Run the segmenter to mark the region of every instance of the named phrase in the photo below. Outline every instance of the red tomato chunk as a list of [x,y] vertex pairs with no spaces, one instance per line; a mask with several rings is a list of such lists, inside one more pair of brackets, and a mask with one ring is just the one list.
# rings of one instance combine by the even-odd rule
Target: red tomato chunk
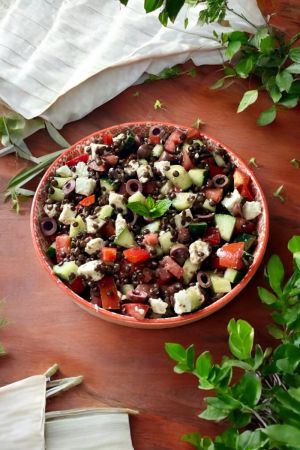
[[244,251],[244,242],[239,242],[233,243],[223,245],[217,252],[219,259],[219,265],[224,268],[231,268],[239,270],[243,267],[243,261],[242,259]]

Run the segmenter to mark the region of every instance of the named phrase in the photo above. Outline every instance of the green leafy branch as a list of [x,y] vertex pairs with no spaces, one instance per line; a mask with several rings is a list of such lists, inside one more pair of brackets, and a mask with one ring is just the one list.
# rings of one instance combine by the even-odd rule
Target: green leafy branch
[[[218,436],[214,440],[199,433],[187,433],[181,438],[199,450],[245,450],[274,449],[291,450],[300,448],[300,297],[300,236],[294,236],[287,245],[293,256],[294,271],[291,277],[285,282],[285,272],[281,259],[276,255],[272,256],[267,265],[265,274],[271,289],[258,288],[259,295],[264,304],[271,308],[274,322],[268,328],[273,337],[281,341],[280,345],[273,350],[269,348],[263,350],[259,344],[254,345],[254,328],[244,320],[231,320],[228,325],[230,356],[224,356],[219,364],[215,363],[210,352],[206,350],[195,359],[195,349],[193,345],[185,349],[181,344],[169,343],[165,344],[166,353],[177,363],[173,370],[179,374],[187,372],[197,377],[199,390],[214,390],[215,396],[205,397],[206,409],[198,416],[202,419],[218,422],[225,420],[231,425],[225,432]],[[235,368],[239,371],[234,374]]]

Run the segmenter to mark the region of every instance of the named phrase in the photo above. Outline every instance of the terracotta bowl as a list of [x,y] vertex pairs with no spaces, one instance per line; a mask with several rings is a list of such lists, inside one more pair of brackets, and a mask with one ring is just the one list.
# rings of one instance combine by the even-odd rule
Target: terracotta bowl
[[31,213],[31,230],[33,242],[40,261],[52,279],[70,298],[75,303],[89,313],[99,318],[118,324],[130,327],[139,328],[151,328],[155,329],[176,327],[191,323],[210,315],[222,308],[241,292],[249,282],[254,275],[261,263],[266,248],[269,232],[269,218],[266,200],[263,192],[254,174],[238,155],[234,153],[231,149],[209,136],[202,133],[204,138],[208,139],[212,148],[220,145],[228,152],[236,166],[240,167],[242,171],[249,175],[252,181],[252,188],[256,199],[262,203],[263,211],[258,221],[258,242],[254,254],[254,260],[247,273],[239,284],[234,287],[231,291],[215,302],[193,313],[175,317],[155,319],[146,319],[139,321],[131,317],[108,311],[90,303],[75,293],[64,284],[52,271],[52,264],[49,258],[45,254],[49,244],[43,235],[40,229],[39,222],[40,218],[44,216],[43,206],[46,198],[46,188],[49,177],[54,175],[56,169],[62,165],[68,160],[77,156],[83,153],[83,147],[89,144],[92,137],[96,137],[108,131],[114,135],[118,134],[125,129],[129,129],[136,133],[142,132],[146,133],[152,125],[161,125],[171,132],[175,129],[179,129],[186,133],[190,128],[169,123],[155,122],[138,122],[121,124],[96,132],[84,138],[69,148],[57,158],[45,173],[38,187],[33,201]]

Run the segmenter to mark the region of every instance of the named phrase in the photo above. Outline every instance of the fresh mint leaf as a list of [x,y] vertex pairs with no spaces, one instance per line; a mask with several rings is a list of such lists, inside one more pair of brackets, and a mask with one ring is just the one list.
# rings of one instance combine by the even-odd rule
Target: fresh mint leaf
[[155,110],[160,109],[164,108],[163,107],[163,103],[158,99],[156,100],[155,100],[154,104],[154,108]]
[[169,356],[169,357],[177,362],[181,362],[185,361],[186,357],[186,352],[185,348],[181,345],[176,343],[165,343],[165,350]]
[[276,446],[283,445],[288,446],[289,448],[293,447],[295,449],[300,449],[300,429],[296,427],[290,425],[282,424],[277,424],[275,425],[270,425],[263,429],[263,433],[267,435],[272,441]]
[[258,97],[258,90],[250,90],[245,92],[241,101],[238,107],[237,112],[239,113],[245,110],[245,109],[256,101]]
[[266,110],[261,113],[257,120],[258,125],[263,126],[265,126],[271,124],[275,119],[277,114],[275,105],[272,106],[272,107]]
[[259,296],[263,303],[268,304],[266,305],[271,305],[277,302],[278,300],[276,296],[266,289],[262,287],[258,287],[258,292]]
[[293,64],[292,64],[286,68],[287,71],[293,74],[300,74],[300,63],[295,63]]
[[283,71],[278,73],[276,76],[276,83],[280,91],[289,91],[293,81],[293,77],[287,70],[283,70]]
[[296,63],[300,63],[300,47],[294,47],[289,50],[289,56],[292,61]]
[[150,196],[148,196],[145,203],[137,202],[132,202],[128,203],[127,207],[133,212],[141,216],[147,217],[152,219],[160,217],[168,210],[172,203],[171,199],[165,199],[156,201]]
[[241,360],[245,360],[250,358],[253,345],[254,334],[254,330],[252,326],[247,322],[240,319],[236,321],[233,319],[231,319],[228,325],[229,339],[229,347],[232,354],[237,358]]
[[168,199],[164,199],[162,200],[158,200],[156,203],[154,209],[153,207],[150,213],[152,218],[157,218],[163,216],[165,213],[170,207],[172,203],[172,200]]
[[156,203],[154,199],[150,196],[149,195],[146,199],[146,206],[151,213],[151,210],[155,208]]
[[147,207],[147,206],[140,202],[131,202],[127,204],[128,209],[129,209],[133,212],[141,216],[148,217],[149,217],[149,211]]
[[230,41],[226,49],[225,54],[228,58],[230,61],[236,53],[238,53],[241,48],[241,42],[239,41],[232,41],[231,43]]
[[195,371],[200,380],[204,378],[204,379],[208,379],[210,373],[213,367],[211,353],[207,351],[205,352],[204,352],[200,355],[199,356],[196,361]]
[[279,296],[282,294],[282,284],[284,277],[284,269],[283,264],[281,260],[278,255],[272,255],[268,262],[267,267],[267,272],[269,283],[273,291]]

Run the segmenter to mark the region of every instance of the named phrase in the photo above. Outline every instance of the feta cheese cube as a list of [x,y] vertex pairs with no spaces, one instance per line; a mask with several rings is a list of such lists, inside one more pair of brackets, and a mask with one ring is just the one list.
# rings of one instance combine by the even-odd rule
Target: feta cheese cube
[[96,186],[96,180],[90,178],[84,177],[78,177],[76,180],[75,192],[78,194],[84,195],[87,196],[91,195],[94,191]]
[[99,260],[94,260],[86,263],[78,267],[78,276],[81,276],[85,278],[90,278],[94,281],[99,281],[103,276],[103,274],[98,270],[97,269],[99,265]]
[[139,166],[139,162],[135,160],[130,160],[124,168],[124,172],[128,175],[131,176],[135,175]]
[[72,206],[73,205],[68,204],[64,204],[63,207],[62,211],[59,217],[59,221],[66,225],[70,225],[74,220],[76,216],[77,213],[75,207],[73,211]]
[[83,161],[79,161],[81,162],[78,162],[75,168],[75,174],[79,177],[88,177],[89,173],[88,171],[88,167]]
[[126,221],[121,214],[117,214],[117,216],[115,222],[115,232],[116,236],[120,236],[119,235],[125,228],[127,228],[127,223]]
[[148,164],[143,164],[145,165],[140,165],[137,170],[137,174],[138,178],[141,183],[145,183],[151,180],[152,177],[153,179],[153,174],[151,166]]
[[222,200],[221,204],[231,213],[233,212],[234,207],[240,203],[242,199],[242,197],[237,189],[235,188],[233,192],[227,198],[227,196]]
[[200,239],[194,242],[189,246],[190,260],[192,264],[199,264],[209,256],[211,252],[211,249],[210,244]]
[[184,313],[188,313],[192,311],[192,307],[190,298],[189,298],[185,289],[183,289],[174,294],[174,310],[176,314],[180,315]]
[[192,221],[193,217],[193,216],[190,209],[185,209],[187,210],[183,211],[179,214],[175,215],[174,220],[175,220],[175,224],[177,229],[184,227],[187,227],[190,222],[188,219],[186,222],[185,218],[190,217]]
[[91,239],[86,245],[85,248],[85,252],[89,254],[90,255],[97,252],[98,251],[104,246],[104,240],[101,238],[93,238],[95,239]]
[[101,144],[91,143],[90,146],[91,150],[91,154],[89,159],[92,160],[94,160],[97,156],[96,150],[103,148],[106,148],[107,146],[103,144]]
[[259,201],[246,201],[242,209],[243,215],[246,220],[251,220],[255,218],[260,215],[262,211],[261,204]]
[[56,170],[56,175],[66,178],[67,177],[72,177],[73,175],[73,173],[69,166],[65,165],[64,165],[60,167]]
[[114,137],[113,136],[113,140],[112,138],[113,142],[115,142],[120,141],[125,139],[125,135],[124,133],[120,133],[120,134]]
[[109,194],[109,203],[113,208],[118,210],[119,209],[124,213],[128,212],[127,211],[127,208],[125,204],[125,201],[124,196],[115,192],[111,191]]
[[[44,207],[44,211],[47,215],[48,217],[53,218],[57,216],[58,214],[57,209],[56,211],[55,205],[48,205],[47,203]],[[50,207],[51,206],[53,207]]]
[[161,298],[149,298],[149,302],[152,309],[153,313],[162,315],[165,314],[168,306],[168,303],[164,302]]
[[165,174],[170,168],[170,162],[168,161],[156,161],[155,163],[154,161],[154,166],[157,171],[162,175],[166,175]]
[[105,224],[105,220],[99,219],[95,218],[97,219],[92,218],[92,216],[88,216],[86,219],[86,229],[87,233],[94,234]]

